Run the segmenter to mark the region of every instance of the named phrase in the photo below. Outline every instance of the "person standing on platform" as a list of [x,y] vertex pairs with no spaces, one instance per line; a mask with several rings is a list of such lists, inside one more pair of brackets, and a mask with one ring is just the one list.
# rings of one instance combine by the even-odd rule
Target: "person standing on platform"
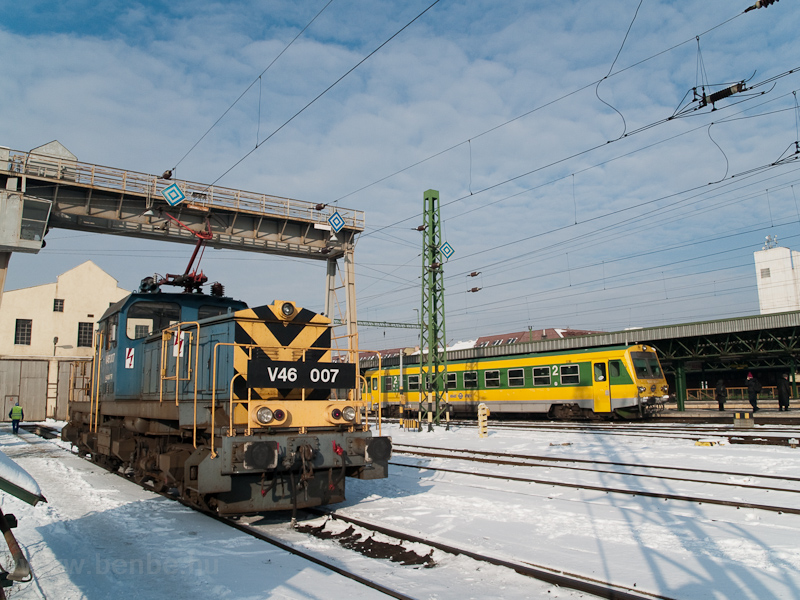
[[759,381],[751,374],[753,373],[748,373],[747,378],[748,399],[753,409],[753,412],[757,412],[759,409],[757,405],[758,395],[761,390],[761,385]]
[[22,408],[19,404],[19,402],[17,402],[12,408],[9,413],[9,417],[12,423],[12,430],[14,434],[18,434],[20,421],[24,419],[24,412]]
[[779,411],[789,411],[789,400],[791,393],[791,387],[788,378],[788,374],[784,373],[778,381],[777,388]]
[[727,398],[727,390],[723,380],[719,379],[716,384],[715,396],[719,406],[719,411],[724,411],[724,404]]

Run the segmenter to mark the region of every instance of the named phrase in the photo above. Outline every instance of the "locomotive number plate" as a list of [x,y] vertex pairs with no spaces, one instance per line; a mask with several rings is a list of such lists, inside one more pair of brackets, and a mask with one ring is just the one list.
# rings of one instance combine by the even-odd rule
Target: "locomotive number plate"
[[248,360],[248,373],[247,378],[248,386],[252,388],[310,388],[319,389],[354,388],[356,384],[356,372],[355,365],[344,363],[322,363],[304,362],[272,361],[260,359]]

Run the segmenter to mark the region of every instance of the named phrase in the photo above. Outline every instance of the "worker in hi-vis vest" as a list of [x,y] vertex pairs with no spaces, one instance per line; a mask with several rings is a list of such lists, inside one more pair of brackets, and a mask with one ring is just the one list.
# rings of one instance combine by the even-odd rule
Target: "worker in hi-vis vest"
[[12,408],[9,413],[9,417],[12,422],[12,429],[14,434],[18,434],[20,421],[24,419],[24,411],[20,406],[18,401]]

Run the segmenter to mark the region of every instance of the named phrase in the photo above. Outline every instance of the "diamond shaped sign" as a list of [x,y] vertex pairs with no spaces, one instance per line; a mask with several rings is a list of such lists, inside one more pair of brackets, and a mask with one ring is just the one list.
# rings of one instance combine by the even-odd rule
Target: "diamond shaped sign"
[[454,254],[454,250],[451,245],[447,242],[445,242],[441,247],[440,245],[439,251],[444,255],[446,259],[448,259]]
[[186,197],[182,190],[178,186],[175,182],[164,189],[161,193],[162,195],[170,206],[175,206],[182,202]]
[[331,226],[334,232],[337,233],[345,226],[345,222],[341,215],[336,211],[328,218],[328,222]]

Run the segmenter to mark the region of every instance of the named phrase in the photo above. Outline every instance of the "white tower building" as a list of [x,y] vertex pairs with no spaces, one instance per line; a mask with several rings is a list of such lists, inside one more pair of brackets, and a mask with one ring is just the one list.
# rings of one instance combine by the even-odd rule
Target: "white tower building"
[[767,314],[796,310],[800,310],[800,252],[777,246],[777,236],[767,236],[766,242],[762,250],[754,253],[760,313]]

